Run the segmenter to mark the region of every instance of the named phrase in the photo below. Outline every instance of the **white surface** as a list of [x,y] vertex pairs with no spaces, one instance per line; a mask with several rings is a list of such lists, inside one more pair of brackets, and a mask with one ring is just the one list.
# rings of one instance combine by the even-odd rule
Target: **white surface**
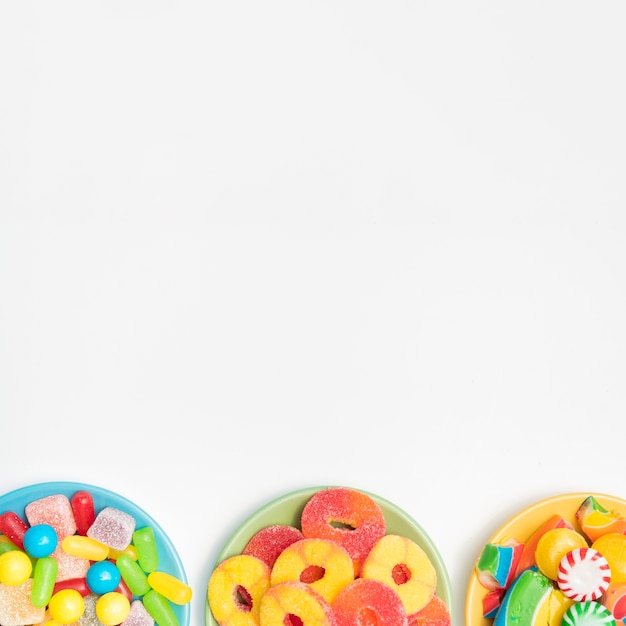
[[456,624],[462,625],[466,583],[481,545],[508,516],[536,500],[562,492],[596,490],[624,497],[623,456],[626,363],[625,210],[626,118],[624,3],[354,2],[81,2],[1,2],[0,19],[0,413],[2,420],[1,491],[48,479],[88,481],[130,497],[159,521],[177,546],[194,590],[192,626],[203,624],[205,586],[215,557],[225,539],[248,514],[270,499],[306,485],[341,484],[369,490],[400,505],[428,531],[446,560],[454,589]]

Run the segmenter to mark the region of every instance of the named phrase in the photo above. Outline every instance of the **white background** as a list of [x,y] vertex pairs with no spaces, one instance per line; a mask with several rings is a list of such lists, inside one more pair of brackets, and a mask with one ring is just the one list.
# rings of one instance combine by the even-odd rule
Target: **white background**
[[512,514],[539,499],[572,491],[597,491],[625,497],[624,463],[626,344],[626,114],[624,7],[623,2],[506,2],[94,1],[0,2],[0,491],[49,480],[73,480],[100,485],[132,499],[159,521],[177,547],[194,590],[192,626],[203,624],[205,584],[217,553],[238,524],[266,501],[302,487],[339,483],[376,493],[403,508],[429,533],[448,566],[454,593],[455,622],[462,625],[466,585],[481,544]]

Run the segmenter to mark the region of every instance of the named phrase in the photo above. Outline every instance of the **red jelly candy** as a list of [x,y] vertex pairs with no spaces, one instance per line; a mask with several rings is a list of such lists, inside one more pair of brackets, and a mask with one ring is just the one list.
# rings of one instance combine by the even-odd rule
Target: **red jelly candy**
[[89,492],[84,490],[80,490],[73,495],[71,499],[71,505],[76,523],[77,532],[79,535],[86,536],[88,530],[95,520],[95,508],[93,498]]
[[25,533],[28,529],[28,526],[15,512],[9,511],[0,516],[0,531],[5,535],[19,548],[23,550],[23,542]]
[[360,626],[364,624],[383,624],[387,626],[405,626],[407,618],[403,603],[397,592],[389,586],[379,580],[359,578],[345,586],[337,595],[331,604],[336,620],[336,626]]
[[428,604],[418,612],[408,616],[408,626],[451,626],[451,614],[449,609],[442,599],[438,596],[434,595]]
[[271,568],[279,555],[285,548],[299,540],[303,539],[303,534],[298,528],[288,525],[273,525],[262,529],[255,534],[249,541],[242,551],[243,554],[254,556],[262,560]]

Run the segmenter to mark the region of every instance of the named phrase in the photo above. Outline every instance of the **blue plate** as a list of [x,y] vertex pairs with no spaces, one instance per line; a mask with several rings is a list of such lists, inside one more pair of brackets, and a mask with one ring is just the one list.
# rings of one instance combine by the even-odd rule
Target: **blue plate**
[[[26,523],[25,508],[30,502],[52,495],[65,495],[70,499],[78,491],[84,490],[89,492],[93,498],[96,514],[106,506],[114,507],[127,513],[134,517],[137,528],[151,526],[155,534],[159,558],[158,570],[169,574],[187,583],[186,574],[179,556],[172,542],[157,522],[143,510],[129,500],[111,491],[92,485],[74,482],[48,482],[31,485],[21,488],[0,496],[0,515],[6,512],[11,511],[19,515]],[[180,626],[188,626],[190,619],[190,608],[189,603],[184,605],[171,604]]]

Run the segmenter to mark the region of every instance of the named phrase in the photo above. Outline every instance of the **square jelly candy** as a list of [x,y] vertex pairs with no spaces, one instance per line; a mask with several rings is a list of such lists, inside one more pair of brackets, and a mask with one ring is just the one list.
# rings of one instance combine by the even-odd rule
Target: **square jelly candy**
[[59,544],[65,537],[75,535],[77,528],[71,504],[68,498],[61,494],[55,494],[35,500],[26,505],[25,510],[25,514],[30,526],[34,526],[38,524],[47,524],[53,527],[57,534]]
[[43,621],[45,616],[45,608],[36,607],[32,604],[31,599],[33,584],[33,579],[30,578],[20,585],[10,585],[0,584],[0,623],[4,626],[20,626],[24,624],[37,624]]
[[134,517],[129,514],[114,507],[109,506],[104,508],[99,512],[90,528],[87,530],[87,536],[111,548],[118,550],[124,550],[131,542],[136,523]]

